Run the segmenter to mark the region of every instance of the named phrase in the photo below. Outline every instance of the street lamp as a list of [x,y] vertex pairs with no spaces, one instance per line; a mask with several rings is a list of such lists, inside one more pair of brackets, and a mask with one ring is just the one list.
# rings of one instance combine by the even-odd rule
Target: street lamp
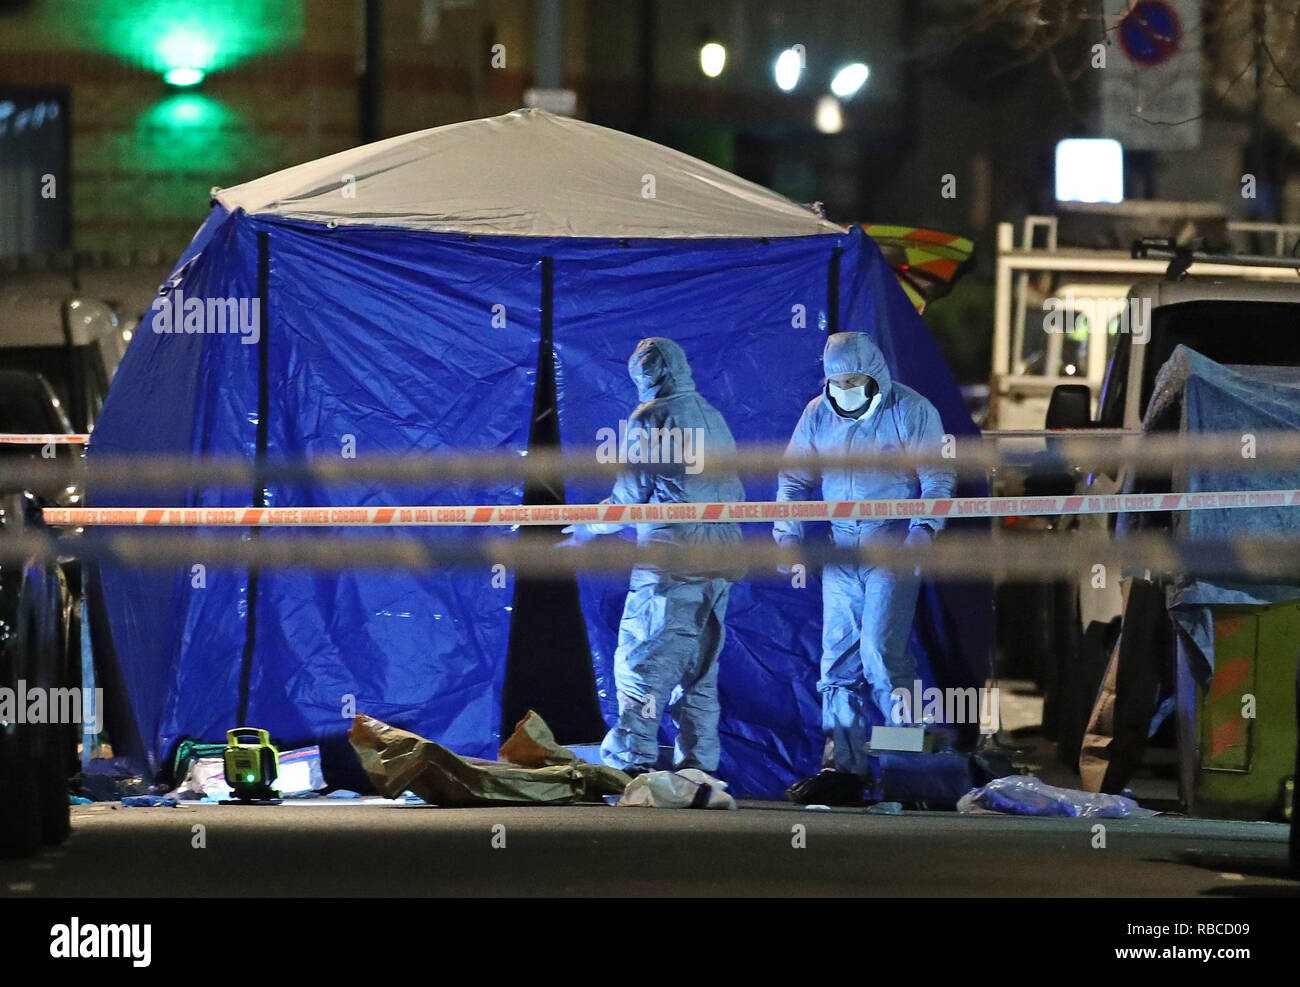
[[1066,138],[1057,143],[1055,159],[1055,198],[1059,201],[1105,202],[1116,203],[1124,201],[1124,169],[1122,144],[1112,139]]
[[832,95],[827,94],[821,96],[816,106],[814,122],[817,130],[824,134],[832,134],[840,132],[843,127],[843,119],[839,101]]
[[831,91],[837,98],[844,99],[851,98],[866,82],[870,73],[869,67],[865,63],[856,62],[840,68],[833,78],[830,85]]
[[774,63],[774,76],[777,86],[783,91],[788,92],[794,89],[798,83],[803,67],[803,55],[799,49],[793,47],[783,50]]
[[726,49],[722,44],[715,42],[707,42],[701,48],[699,54],[700,66],[703,73],[710,78],[717,78],[724,69],[726,61]]

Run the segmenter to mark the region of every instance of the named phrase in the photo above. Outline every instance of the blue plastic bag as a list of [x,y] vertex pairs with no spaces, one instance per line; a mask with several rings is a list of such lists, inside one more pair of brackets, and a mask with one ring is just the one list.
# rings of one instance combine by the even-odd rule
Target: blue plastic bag
[[175,807],[179,804],[176,798],[155,795],[139,795],[125,797],[121,800],[124,807]]
[[1036,777],[1015,775],[997,779],[978,789],[973,789],[957,802],[958,811],[967,813],[980,811],[1033,816],[1058,816],[1084,818],[1110,818],[1143,817],[1157,814],[1154,810],[1144,809],[1132,799],[1122,796],[1068,789],[1048,785]]

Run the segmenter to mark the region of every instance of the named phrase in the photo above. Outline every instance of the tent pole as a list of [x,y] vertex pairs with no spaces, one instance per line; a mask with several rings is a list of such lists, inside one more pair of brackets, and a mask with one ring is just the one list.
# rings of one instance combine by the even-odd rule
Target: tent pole
[[[512,606],[506,668],[501,697],[501,735],[506,736],[529,709],[538,711],[562,743],[586,743],[602,736],[604,731],[591,656],[591,646],[582,612],[576,575],[547,577],[516,577]],[[529,452],[560,449],[554,346],[554,257],[541,258],[540,332],[535,396],[528,442]],[[533,480],[525,482],[523,504],[565,504],[566,494],[562,478],[556,486]],[[518,537],[557,540],[556,528],[520,529]]]
[[826,330],[828,335],[833,334],[839,331],[839,290],[841,247],[836,247],[832,249],[828,266],[827,297],[827,323]]
[[564,13],[562,0],[538,0],[535,4],[535,67],[533,83],[536,88],[546,90],[557,90],[563,88],[563,43]]
[[637,43],[636,117],[632,132],[638,136],[648,137],[653,130],[655,103],[656,78],[657,8],[655,0],[640,0],[638,10],[639,29]]
[[381,138],[381,95],[383,70],[381,28],[381,0],[362,0],[362,24],[363,45],[357,82],[359,144],[370,144]]
[[[269,408],[268,330],[269,326],[269,238],[267,232],[259,231],[257,235],[257,285],[260,325],[261,329],[257,345],[258,374],[257,379],[257,420],[255,462],[259,470],[265,466],[269,432],[268,412]],[[259,568],[250,566],[247,587],[247,616],[238,690],[237,727],[247,723],[252,667],[255,649],[258,595],[260,578]],[[253,491],[253,507],[260,508],[266,507],[265,484],[259,475]],[[258,540],[261,532],[253,528],[249,533],[250,540]]]

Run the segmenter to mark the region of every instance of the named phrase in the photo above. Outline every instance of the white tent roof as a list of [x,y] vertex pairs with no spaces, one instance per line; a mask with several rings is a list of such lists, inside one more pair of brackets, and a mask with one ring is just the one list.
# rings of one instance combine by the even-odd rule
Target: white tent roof
[[[842,228],[778,194],[690,156],[628,134],[534,109],[522,109],[505,115],[444,126],[384,140],[293,167],[216,193],[216,200],[228,209],[324,223],[377,225],[430,231],[499,235],[668,238],[792,236],[842,232]],[[348,175],[355,180],[355,195],[345,184]]]

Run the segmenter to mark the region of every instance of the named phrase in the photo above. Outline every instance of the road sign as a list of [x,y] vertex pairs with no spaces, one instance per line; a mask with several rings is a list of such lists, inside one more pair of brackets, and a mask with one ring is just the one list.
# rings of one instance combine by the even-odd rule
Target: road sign
[[1119,140],[1126,149],[1186,149],[1200,146],[1202,99],[1200,0],[1103,0],[1107,45],[1105,66],[1094,69],[1100,77],[1101,136]]

